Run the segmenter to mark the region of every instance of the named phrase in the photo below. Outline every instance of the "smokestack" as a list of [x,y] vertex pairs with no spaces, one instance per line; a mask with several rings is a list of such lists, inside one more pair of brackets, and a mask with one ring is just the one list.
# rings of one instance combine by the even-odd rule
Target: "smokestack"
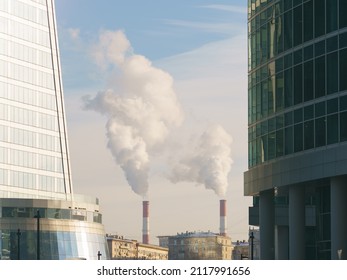
[[145,244],[149,244],[149,201],[143,201],[143,228],[142,243]]
[[225,236],[227,235],[227,227],[226,210],[226,200],[220,200],[220,235]]

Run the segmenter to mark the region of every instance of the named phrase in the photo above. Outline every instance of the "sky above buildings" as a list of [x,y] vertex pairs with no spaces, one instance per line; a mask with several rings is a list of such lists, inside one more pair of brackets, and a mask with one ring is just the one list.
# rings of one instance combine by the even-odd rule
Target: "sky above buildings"
[[56,10],[61,59],[73,184],[75,193],[88,194],[99,198],[106,232],[140,240],[142,235],[142,201],[144,197],[150,201],[150,227],[151,243],[157,244],[156,236],[174,234],[185,231],[219,231],[219,198],[225,198],[228,202],[228,234],[235,240],[248,238],[248,207],[252,201],[243,195],[243,173],[247,169],[247,1],[194,1],[178,0],[174,1],[156,0],[143,1],[79,0],[58,0],[56,4]]

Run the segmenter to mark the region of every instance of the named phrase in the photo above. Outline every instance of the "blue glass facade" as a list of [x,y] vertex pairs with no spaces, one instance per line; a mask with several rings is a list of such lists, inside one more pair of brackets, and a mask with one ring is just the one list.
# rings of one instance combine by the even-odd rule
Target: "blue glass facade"
[[[100,251],[103,260],[107,254],[107,248],[105,248],[105,236],[90,233],[58,231],[41,231],[40,234],[41,240],[40,244],[41,248],[40,258],[43,260],[63,260],[76,259],[97,260],[98,258],[97,252]],[[17,260],[18,258],[21,260],[32,260],[37,258],[37,231],[27,231],[21,232],[20,239],[20,244],[18,248],[18,234],[17,230],[0,230],[1,240],[0,246],[1,250],[0,260]],[[21,250],[18,257],[18,249]]]
[[[22,260],[37,259],[38,255],[37,247],[38,243],[40,248],[39,259],[46,260],[85,259],[90,260],[94,260],[98,259],[98,252],[101,253],[101,259],[109,259],[108,249],[102,221],[102,217],[96,204],[91,204],[84,201],[75,202],[36,199],[0,199],[0,229],[0,259],[4,260],[9,259],[14,260],[18,258]],[[37,216],[38,210],[40,218],[38,222]],[[20,236],[17,235],[19,230]]]

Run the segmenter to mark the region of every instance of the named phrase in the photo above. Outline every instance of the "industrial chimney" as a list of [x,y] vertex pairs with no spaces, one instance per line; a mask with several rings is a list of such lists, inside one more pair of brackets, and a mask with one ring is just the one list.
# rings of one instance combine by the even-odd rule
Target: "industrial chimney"
[[149,201],[143,201],[143,228],[142,243],[145,244],[149,244]]
[[227,226],[226,209],[226,200],[220,200],[220,235],[225,236],[227,235]]

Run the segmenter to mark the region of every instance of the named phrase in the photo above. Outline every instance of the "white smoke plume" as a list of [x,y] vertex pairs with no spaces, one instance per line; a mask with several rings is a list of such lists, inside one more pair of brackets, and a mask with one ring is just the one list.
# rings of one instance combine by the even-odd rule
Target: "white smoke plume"
[[85,98],[86,109],[94,110],[106,116],[107,120],[106,127],[109,147],[115,160],[123,170],[129,184],[136,194],[146,197],[148,193],[148,174],[150,167],[150,162],[157,149],[164,143],[173,128],[180,126],[183,120],[183,112],[173,89],[173,79],[168,73],[153,66],[151,62],[144,56],[133,54],[130,42],[122,31],[103,31],[100,35],[98,44],[93,47],[93,55],[97,64],[111,73],[110,79],[114,81],[114,86],[105,91],[100,92],[93,98]]
[[212,125],[199,137],[197,146],[189,153],[189,152],[175,165],[169,178],[174,183],[185,181],[188,182],[193,182],[204,185],[206,189],[212,189],[219,197],[224,197],[226,193],[228,185],[228,175],[231,169],[232,162],[231,155],[231,149],[232,137],[226,132],[222,126],[218,125]]

